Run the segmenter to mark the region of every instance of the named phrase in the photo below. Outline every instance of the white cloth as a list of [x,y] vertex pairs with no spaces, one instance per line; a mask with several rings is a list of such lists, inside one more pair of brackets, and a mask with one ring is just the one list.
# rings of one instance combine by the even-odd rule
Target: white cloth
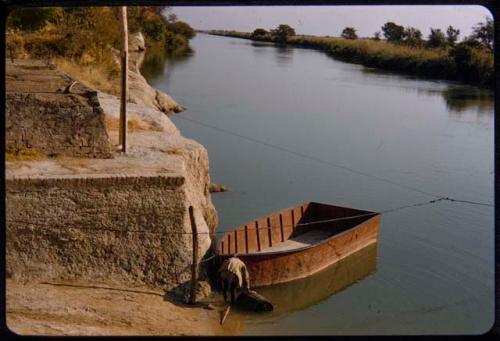
[[243,280],[245,280],[247,288],[249,288],[249,275],[245,265],[240,259],[236,257],[231,258],[227,259],[223,262],[218,271],[219,275],[222,280],[225,280],[230,282],[237,281],[239,288],[243,287]]

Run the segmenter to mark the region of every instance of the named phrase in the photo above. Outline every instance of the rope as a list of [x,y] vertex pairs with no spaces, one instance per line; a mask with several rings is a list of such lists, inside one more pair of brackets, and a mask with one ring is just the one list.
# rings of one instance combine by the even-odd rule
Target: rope
[[213,255],[199,262],[199,263],[203,263],[208,261],[216,257],[217,255],[218,254],[213,254]]
[[233,132],[229,130],[218,127],[184,116],[176,116],[176,118],[194,123],[195,124],[221,132],[258,144],[296,156],[323,164],[336,168],[338,168],[349,172],[381,181],[415,192],[437,198],[439,200],[445,200],[485,206],[493,207],[493,204],[451,198],[421,190],[414,187],[405,185],[391,180],[368,173],[363,172],[346,166],[333,163],[313,156],[301,153],[279,146],[260,140]]
[[[390,213],[409,208],[423,206],[433,204],[442,201],[461,202],[465,202],[461,200],[457,200],[446,197],[442,197],[440,198],[408,205],[401,206],[390,209],[383,210],[379,212],[372,212],[350,216],[337,218],[327,219],[309,222],[296,224],[297,225],[290,225],[288,224],[282,225],[283,227],[296,226],[306,226],[324,223],[346,220],[354,219],[362,217],[373,216],[380,214],[385,214]],[[258,230],[264,229],[277,228],[282,226],[270,225],[272,226],[267,226],[259,227]],[[491,206],[483,203],[471,202],[466,202],[473,204]],[[220,231],[215,234],[219,234],[232,233],[227,231],[224,232]],[[258,228],[247,228],[247,230],[255,230]]]
[[254,143],[263,145],[273,149],[306,159],[344,170],[353,173],[381,181],[426,195],[438,198],[441,196],[435,194],[420,190],[419,189],[401,184],[388,179],[382,178],[371,174],[356,170],[346,166],[337,164],[309,155],[301,153],[257,139],[246,136],[221,128],[196,120],[182,116],[175,116],[178,118],[187,121],[221,132],[246,140]]
[[[284,227],[301,226],[306,226],[324,223],[340,221],[353,219],[370,216],[374,216],[378,214],[383,214],[390,213],[409,208],[428,205],[443,201],[458,202],[476,205],[481,205],[490,207],[492,205],[484,203],[467,201],[465,200],[459,200],[446,197],[442,197],[440,198],[418,203],[396,207],[391,209],[387,209],[379,212],[370,212],[351,216],[327,219],[295,224],[296,225],[290,224],[276,225],[257,227],[259,228],[251,227],[247,228],[247,231],[267,229],[272,229]],[[70,228],[82,230],[103,231],[127,233],[144,233],[164,235],[192,235],[192,232],[177,232],[159,231],[137,230],[115,229],[72,226]],[[8,222],[20,223],[30,225],[36,225],[46,227],[46,224],[30,222],[30,221],[12,219],[8,219]],[[217,235],[231,233],[227,231],[217,231],[213,234]],[[210,235],[210,232],[198,232],[197,235]],[[64,228],[68,228],[68,226],[64,224]]]

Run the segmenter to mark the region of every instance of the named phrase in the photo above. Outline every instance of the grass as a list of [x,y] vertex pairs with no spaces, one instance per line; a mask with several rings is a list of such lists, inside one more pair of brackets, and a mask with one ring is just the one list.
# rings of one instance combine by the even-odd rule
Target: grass
[[77,171],[83,169],[88,169],[88,163],[87,159],[81,158],[63,157],[60,157],[56,158],[57,163],[62,167],[71,171]]
[[30,148],[23,146],[18,146],[11,144],[6,145],[5,157],[6,161],[34,161],[46,159],[47,155],[38,149],[34,148]]
[[[157,131],[157,127],[152,127],[143,121],[138,118],[133,117],[127,119],[127,125],[128,131],[145,131],[150,130]],[[115,131],[119,130],[119,118],[115,118],[107,115],[105,117],[105,126],[108,131]]]
[[38,59],[55,64],[62,71],[66,73],[73,78],[77,79],[90,88],[94,88],[118,96],[120,87],[119,66],[115,61],[113,53],[110,49],[100,54],[99,58],[94,57],[88,53],[83,53],[77,56],[73,56],[65,55],[64,48],[65,41],[62,36],[49,30],[31,33],[23,32],[10,32],[7,34],[6,49],[7,58],[34,59]]
[[66,73],[73,78],[79,80],[86,86],[114,95],[119,96],[120,92],[120,81],[119,77],[108,76],[110,72],[110,68],[105,65],[99,64],[92,64],[84,66],[74,61],[61,58],[56,58],[51,61],[62,71]]
[[[440,48],[413,47],[390,43],[383,40],[362,39],[350,40],[341,38],[304,35],[296,35],[288,38],[287,44],[303,47],[318,49],[337,59],[349,62],[356,63],[371,67],[420,76],[464,81],[476,85],[493,86],[494,82],[493,54],[483,49],[470,49],[469,59],[459,65],[454,58],[454,49],[450,47]],[[274,42],[274,38],[270,34],[253,39],[251,33],[231,31],[212,31],[211,34],[263,41]]]

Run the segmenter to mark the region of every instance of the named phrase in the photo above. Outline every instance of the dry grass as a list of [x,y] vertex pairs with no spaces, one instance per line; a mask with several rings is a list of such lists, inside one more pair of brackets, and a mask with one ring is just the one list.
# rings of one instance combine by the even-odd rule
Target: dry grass
[[[127,120],[127,126],[129,131],[139,131],[152,130],[156,130],[156,128],[149,125],[143,121],[137,118],[133,117]],[[109,131],[117,131],[119,128],[119,119],[106,115],[105,117],[105,121],[106,129]]]
[[62,167],[67,169],[73,171],[84,169],[88,169],[88,163],[87,159],[83,158],[61,157],[57,157],[59,158],[56,158],[57,163]]
[[34,148],[29,148],[22,146],[16,146],[9,143],[6,147],[5,157],[7,161],[34,161],[46,159],[47,155],[38,149]]
[[10,31],[6,36],[7,58],[32,59],[41,59],[55,64],[62,71],[81,82],[88,87],[97,89],[111,94],[118,95],[120,87],[119,70],[119,65],[115,62],[112,51],[109,49],[100,53],[98,59],[94,54],[85,51],[77,57],[65,55],[65,45],[68,44],[63,37],[52,29],[45,30],[31,33]]
[[52,62],[57,65],[58,68],[69,75],[73,78],[77,79],[87,86],[108,93],[115,95],[119,95],[120,91],[120,80],[118,75],[114,76],[110,76],[110,70],[107,65],[95,64],[96,63],[87,64],[88,55],[83,55],[82,58],[87,65],[82,65],[67,59],[59,58],[52,59]]
[[447,58],[447,51],[443,49],[436,49],[420,48],[393,44],[382,40],[378,41],[366,39],[349,40],[340,38],[330,37],[298,36],[290,37],[290,43],[306,44],[305,43],[317,44],[323,46],[327,45],[354,49],[363,54],[384,54],[392,56],[403,56],[412,58],[427,59]]

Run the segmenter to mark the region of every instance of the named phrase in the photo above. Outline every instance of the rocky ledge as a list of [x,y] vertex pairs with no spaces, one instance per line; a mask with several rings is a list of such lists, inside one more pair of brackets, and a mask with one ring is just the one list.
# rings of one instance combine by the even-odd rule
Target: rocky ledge
[[[88,115],[96,118],[99,128],[88,131],[99,131],[99,140],[111,154],[110,158],[83,157],[79,154],[68,155],[64,154],[51,155],[50,148],[65,148],[56,142],[74,138],[74,125],[68,117],[79,117],[81,113],[73,113],[65,101],[79,95],[81,84],[76,85],[71,94],[58,91],[62,86],[50,83],[60,79],[60,73],[52,66],[22,61],[31,74],[38,69],[36,82],[29,77],[18,77],[20,68],[12,67],[6,87],[16,85],[10,90],[42,97],[53,104],[60,104],[68,113],[64,115],[66,130],[59,132],[44,157],[33,160],[6,161],[7,237],[7,268],[10,279],[23,281],[64,279],[69,280],[97,280],[116,283],[146,285],[167,290],[186,282],[190,277],[189,269],[192,241],[188,207],[193,206],[199,235],[199,253],[202,258],[209,250],[217,223],[217,214],[210,197],[209,159],[206,149],[196,141],[183,137],[165,113],[154,102],[146,103],[149,97],[142,98],[142,103],[128,103],[128,120],[127,153],[118,152],[119,98],[108,94],[92,91],[92,109]],[[13,115],[7,118],[7,126],[16,127],[21,125],[20,139],[25,138],[24,131],[31,129]],[[22,109],[31,111],[30,126],[40,125],[37,106]],[[48,112],[42,119],[49,121],[60,116]],[[170,101],[167,108],[174,108],[177,103]],[[68,77],[63,83],[74,81]],[[41,90],[39,84],[47,85]]]
[[[130,36],[129,53],[129,101],[141,105],[157,109],[167,114],[183,112],[186,109],[177,103],[168,95],[150,86],[140,72],[141,65],[144,59],[145,43],[142,33],[138,32]],[[115,51],[116,61],[119,65],[119,51]]]

